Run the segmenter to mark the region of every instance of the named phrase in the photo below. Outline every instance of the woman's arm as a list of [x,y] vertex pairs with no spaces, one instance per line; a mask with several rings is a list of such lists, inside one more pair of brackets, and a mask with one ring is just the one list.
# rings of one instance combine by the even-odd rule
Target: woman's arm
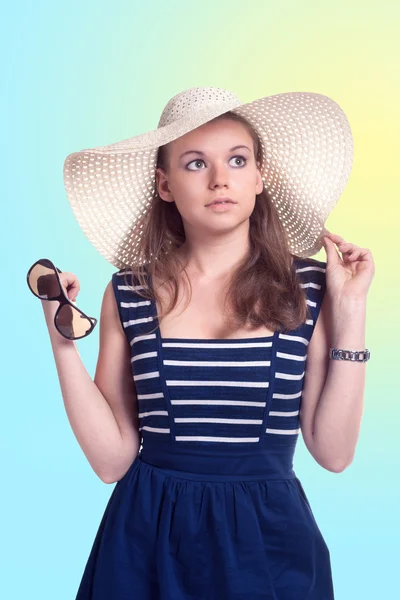
[[319,464],[330,471],[342,472],[353,460],[359,435],[364,405],[364,394],[366,370],[366,363],[329,359],[329,347],[360,350],[365,349],[366,299],[345,298],[340,301],[331,301],[329,295],[325,294],[315,328],[309,344],[305,379],[303,391],[300,418],[303,437],[307,448]]
[[137,401],[131,366],[128,342],[119,319],[117,305],[110,281],[104,293],[100,319],[100,348],[94,381],[92,380],[81,359],[75,342],[62,337],[54,327],[54,315],[59,303],[42,301],[43,308],[53,351],[64,403],[68,418],[76,438],[94,471],[106,483],[112,483],[122,478],[137,455],[140,441],[138,428]]

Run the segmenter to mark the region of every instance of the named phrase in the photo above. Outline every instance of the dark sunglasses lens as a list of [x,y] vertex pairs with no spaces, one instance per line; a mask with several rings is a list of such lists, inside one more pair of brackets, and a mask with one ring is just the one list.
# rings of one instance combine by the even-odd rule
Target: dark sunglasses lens
[[29,275],[29,283],[35,294],[44,299],[53,299],[59,297],[61,291],[59,282],[53,268],[45,266],[41,264],[36,264],[33,268]]
[[61,307],[56,316],[55,324],[62,334],[68,338],[72,339],[82,337],[91,329],[92,324],[90,320],[69,304],[63,304]]

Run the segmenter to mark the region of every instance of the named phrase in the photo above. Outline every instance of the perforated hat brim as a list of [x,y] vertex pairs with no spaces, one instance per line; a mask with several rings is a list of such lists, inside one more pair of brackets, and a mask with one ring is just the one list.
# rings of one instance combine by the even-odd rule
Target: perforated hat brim
[[231,92],[218,88],[197,87],[188,89],[173,97],[164,108],[157,129],[105,146],[85,149],[68,155],[64,163],[64,183],[68,199],[80,227],[97,250],[112,264],[118,268],[139,264],[138,247],[141,233],[133,227],[139,217],[146,214],[154,197],[156,164],[158,148],[228,111],[236,112],[247,120],[259,136],[262,152],[262,179],[287,233],[291,252],[301,257],[313,256],[322,246],[322,238],[326,231],[324,224],[330,212],[342,194],[350,175],[353,161],[353,142],[350,125],[344,112],[335,101],[321,94],[306,92],[290,92],[269,96],[244,104]]

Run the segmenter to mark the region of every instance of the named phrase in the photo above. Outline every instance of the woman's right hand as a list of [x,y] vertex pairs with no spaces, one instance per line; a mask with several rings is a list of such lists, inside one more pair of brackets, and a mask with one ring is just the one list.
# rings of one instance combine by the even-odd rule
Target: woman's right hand
[[[80,285],[77,276],[70,272],[62,272],[58,273],[63,290],[70,301],[75,301],[80,289]],[[37,282],[38,292],[40,295],[45,294],[50,298],[59,295],[59,284],[55,274],[47,274],[41,276]],[[42,299],[42,302],[49,302],[45,299]]]
[[61,283],[65,293],[70,300],[75,302],[78,294],[80,290],[80,284],[77,276],[70,272],[60,272],[59,275]]
[[[80,290],[80,284],[77,276],[73,273],[63,271],[65,272],[58,273],[62,287],[68,299],[74,303],[76,302],[76,298]],[[39,295],[41,292],[41,288],[46,291],[49,296],[53,296],[58,295],[59,289],[59,285],[57,280],[53,273],[53,275],[45,275],[43,281],[38,283],[38,287]],[[56,312],[59,307],[59,302],[42,299],[41,301],[48,328],[54,329],[54,317]]]

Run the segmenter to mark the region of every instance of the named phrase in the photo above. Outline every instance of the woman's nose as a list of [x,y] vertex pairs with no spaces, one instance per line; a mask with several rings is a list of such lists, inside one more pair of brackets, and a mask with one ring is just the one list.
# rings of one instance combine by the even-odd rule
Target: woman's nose
[[228,168],[224,165],[218,165],[211,166],[210,171],[210,183],[211,187],[227,185],[229,181]]

